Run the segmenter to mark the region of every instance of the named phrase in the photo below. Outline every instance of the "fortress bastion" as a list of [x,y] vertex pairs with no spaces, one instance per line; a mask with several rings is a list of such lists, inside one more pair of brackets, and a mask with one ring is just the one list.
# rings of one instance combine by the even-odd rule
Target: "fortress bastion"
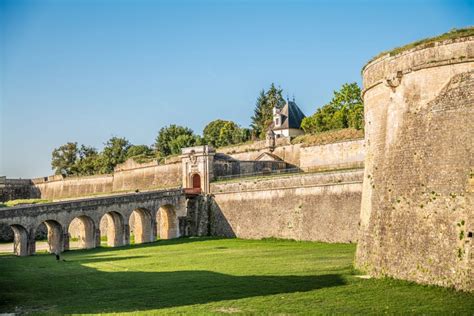
[[356,261],[357,266],[375,276],[385,275],[428,284],[434,284],[472,291],[474,285],[473,268],[474,264],[472,251],[474,224],[473,180],[474,166],[474,35],[423,44],[392,56],[388,54],[371,61],[363,70],[366,146],[365,171],[363,185],[360,232]]

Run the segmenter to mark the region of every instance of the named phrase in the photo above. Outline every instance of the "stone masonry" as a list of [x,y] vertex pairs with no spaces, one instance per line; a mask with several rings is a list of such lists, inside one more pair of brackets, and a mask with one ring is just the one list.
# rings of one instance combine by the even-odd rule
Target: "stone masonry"
[[371,62],[363,69],[364,89],[366,148],[365,171],[362,196],[360,237],[357,252],[357,266],[375,276],[386,275],[418,282],[452,287],[470,291],[474,290],[473,259],[474,203],[472,187],[474,156],[474,37],[466,37],[418,47],[394,56],[386,55]]

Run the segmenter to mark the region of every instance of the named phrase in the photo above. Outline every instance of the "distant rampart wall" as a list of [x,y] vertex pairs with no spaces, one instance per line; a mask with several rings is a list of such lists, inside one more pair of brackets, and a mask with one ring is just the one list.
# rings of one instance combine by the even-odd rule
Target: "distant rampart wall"
[[39,190],[41,199],[55,200],[59,199],[85,196],[112,192],[114,175],[95,175],[97,176],[69,177],[63,178],[59,176],[44,178],[33,179],[33,184]]
[[165,188],[177,187],[181,185],[181,163],[175,163],[160,165],[156,163],[143,166],[136,166],[130,169],[117,169],[114,174],[82,177],[68,177],[64,178],[57,176],[35,179],[33,180],[34,186],[40,193],[41,198],[52,200],[87,196],[117,192],[140,190],[147,190]]
[[[345,168],[354,168],[363,167],[365,155],[364,139],[359,139],[344,141],[321,145],[306,146],[303,144],[290,144],[287,138],[278,139],[278,145],[272,153],[288,163],[305,170],[327,170]],[[252,146],[246,145],[235,146],[217,150],[217,151],[228,155],[238,160],[254,160],[262,154],[269,151],[263,140],[252,144]]]
[[178,163],[140,167],[132,169],[115,172],[113,176],[113,191],[118,191],[154,189],[181,186],[182,179],[181,178],[181,162]]
[[33,186],[32,188],[32,183],[30,179],[8,179],[5,177],[0,177],[0,202],[16,199],[26,199],[31,197],[35,195],[35,192],[32,192]]
[[[160,164],[156,161],[140,164],[130,159],[126,163],[116,166],[114,174],[77,177],[63,177],[58,175],[28,180],[5,180],[21,182],[20,185],[10,186],[11,190],[0,190],[0,194],[6,200],[21,198],[38,198],[54,200],[128,191],[157,189],[182,186],[182,165],[179,157],[171,157],[164,164]],[[300,144],[291,145],[288,138],[277,139],[277,146],[272,153],[292,166],[299,167],[306,171],[327,170],[349,168],[358,168],[363,166],[365,150],[363,140],[354,140],[306,147]],[[257,159],[262,154],[269,151],[264,141],[258,141],[254,143],[218,149],[217,151],[238,160],[243,161],[240,167],[245,167],[245,161],[251,161]]]

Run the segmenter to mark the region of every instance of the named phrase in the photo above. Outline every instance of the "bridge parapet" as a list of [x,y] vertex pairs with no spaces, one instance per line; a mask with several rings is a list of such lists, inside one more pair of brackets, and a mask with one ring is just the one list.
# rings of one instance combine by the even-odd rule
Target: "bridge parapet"
[[182,233],[179,229],[179,219],[187,216],[187,207],[186,196],[183,189],[177,188],[170,190],[160,190],[74,200],[32,205],[26,205],[0,209],[0,224],[11,226],[14,232],[14,250],[17,255],[30,255],[35,253],[35,237],[37,228],[43,223],[48,227],[48,240],[50,252],[61,252],[69,249],[69,237],[68,228],[73,220],[79,219],[82,228],[80,240],[83,248],[92,248],[100,246],[101,235],[100,226],[104,217],[107,221],[107,241],[110,246],[118,246],[130,244],[130,222],[133,216],[135,242],[150,242],[156,240],[157,236],[167,239],[179,237]]

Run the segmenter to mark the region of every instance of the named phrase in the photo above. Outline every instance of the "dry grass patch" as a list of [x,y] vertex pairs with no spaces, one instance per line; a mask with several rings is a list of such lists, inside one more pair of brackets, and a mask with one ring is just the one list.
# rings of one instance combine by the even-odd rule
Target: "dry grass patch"
[[310,146],[319,145],[323,145],[343,141],[359,139],[364,138],[364,131],[351,128],[346,128],[348,129],[343,129],[323,132],[315,134],[307,134],[299,136],[292,140],[292,144],[302,144],[303,147]]
[[389,56],[393,56],[398,54],[404,51],[417,47],[424,48],[433,46],[435,42],[439,42],[441,41],[472,36],[474,36],[474,26],[464,28],[460,29],[453,29],[448,32],[442,34],[437,36],[424,39],[416,41],[400,47],[397,47],[391,50],[383,52],[374,57],[364,66],[363,71],[367,65],[373,61],[389,53]]

